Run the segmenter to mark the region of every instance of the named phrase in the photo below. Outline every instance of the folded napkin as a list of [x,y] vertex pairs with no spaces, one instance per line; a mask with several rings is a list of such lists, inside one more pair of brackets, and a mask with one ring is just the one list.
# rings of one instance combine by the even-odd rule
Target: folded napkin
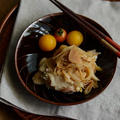
[[[23,109],[28,111],[29,112],[38,114],[43,115],[60,115],[73,118],[80,120],[119,120],[120,116],[120,60],[118,60],[118,62],[116,72],[113,79],[111,83],[103,93],[89,102],[83,104],[71,106],[61,106],[61,107],[54,105],[52,105],[42,102],[36,98],[26,91],[24,87],[21,84],[17,77],[14,65],[14,58],[15,48],[20,36],[26,27],[34,21],[45,15],[49,14],[50,13],[59,12],[59,9],[55,7],[52,3],[49,2],[49,0],[21,0],[20,10],[19,11],[13,33],[9,51],[6,62],[1,82],[0,92],[1,97],[5,99]],[[96,21],[104,27],[110,34],[115,41],[119,44],[120,44],[120,3],[114,3],[107,2],[100,0],[59,0],[77,13],[80,14],[84,15]]]

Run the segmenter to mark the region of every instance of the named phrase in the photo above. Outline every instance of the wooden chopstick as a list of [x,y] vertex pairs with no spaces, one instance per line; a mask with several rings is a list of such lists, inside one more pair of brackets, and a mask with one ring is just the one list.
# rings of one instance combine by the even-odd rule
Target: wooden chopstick
[[88,32],[95,36],[98,40],[102,41],[102,43],[103,43],[108,47],[119,57],[120,57],[120,46],[116,43],[109,37],[107,36],[95,27],[86,21],[83,17],[79,16],[71,10],[58,1],[56,0],[50,0],[50,1],[63,11],[65,13],[72,18],[77,22],[81,25],[80,26],[87,30]]

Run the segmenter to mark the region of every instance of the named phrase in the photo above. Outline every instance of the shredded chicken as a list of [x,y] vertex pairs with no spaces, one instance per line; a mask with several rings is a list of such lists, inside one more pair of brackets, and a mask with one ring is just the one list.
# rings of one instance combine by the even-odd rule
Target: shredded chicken
[[99,53],[94,50],[88,51],[87,52],[74,45],[72,46],[61,45],[59,49],[54,53],[53,57],[47,58],[43,58],[40,62],[39,67],[39,71],[33,76],[33,80],[34,84],[40,84],[38,85],[44,84],[55,89],[56,90],[64,92],[83,92],[86,94],[88,94],[92,89],[93,88],[97,88],[99,79],[95,74],[96,72],[96,70],[101,70],[101,68],[96,64],[96,60]]

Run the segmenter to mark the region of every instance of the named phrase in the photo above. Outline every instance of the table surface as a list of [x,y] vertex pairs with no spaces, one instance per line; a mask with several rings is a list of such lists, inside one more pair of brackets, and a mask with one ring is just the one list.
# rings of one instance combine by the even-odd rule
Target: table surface
[[13,109],[10,108],[12,107],[9,107],[1,103],[0,104],[0,120],[20,120],[20,118],[19,117]]

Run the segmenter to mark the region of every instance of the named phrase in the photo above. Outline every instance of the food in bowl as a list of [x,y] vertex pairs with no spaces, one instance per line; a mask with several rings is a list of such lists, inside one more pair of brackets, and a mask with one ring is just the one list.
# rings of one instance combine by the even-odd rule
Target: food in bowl
[[[110,83],[112,79],[115,72],[116,67],[117,59],[116,55],[110,51],[110,50],[103,46],[101,44],[97,39],[90,34],[85,32],[81,27],[67,16],[62,13],[54,13],[56,14],[51,14],[41,18],[30,25],[24,32],[19,41],[17,45],[15,56],[15,64],[18,76],[20,80],[23,85],[29,92],[40,100],[51,104],[62,105],[74,105],[84,103],[94,98],[103,92],[107,87]],[[64,44],[69,45],[66,40],[62,43],[57,43],[57,45],[55,49],[51,51],[47,52],[45,52],[38,47],[38,42],[41,36],[47,34],[51,34],[54,36],[55,31],[60,27],[64,28],[67,32],[67,34],[73,30],[77,30],[81,32],[82,33],[84,38],[83,42],[79,47],[83,49],[84,50],[97,50],[95,51],[102,53],[98,56],[97,61],[97,65],[98,65],[102,68],[102,72],[96,72],[96,76],[101,80],[99,81],[98,82],[98,88],[94,89],[94,87],[90,93],[85,95],[83,92],[75,92],[71,94],[60,92],[56,90],[52,89],[48,89],[45,84],[41,85],[34,84],[32,78],[34,74],[38,71],[38,65],[41,59],[45,57],[48,58],[52,57],[55,50],[59,48],[60,45]],[[97,28],[110,37],[110,36],[105,29],[94,21],[90,19],[83,16],[82,17]],[[70,22],[65,22],[65,21],[69,21]]]
[[67,34],[66,30],[62,28],[60,28],[56,30],[54,35],[56,39],[57,42],[64,42],[66,38]]
[[39,46],[41,50],[46,51],[52,51],[56,46],[56,41],[55,37],[49,34],[45,34],[47,35],[43,35],[39,40]]
[[69,45],[73,45],[80,46],[83,41],[83,34],[79,31],[76,30],[69,32],[67,36],[67,42]]
[[53,88],[58,91],[60,91],[65,93],[82,92],[80,93],[84,92],[84,94],[89,94],[92,89],[93,88],[97,88],[99,79],[95,74],[97,70],[101,70],[99,66],[96,63],[97,58],[100,53],[95,51],[96,50],[85,51],[78,47],[74,45],[70,46],[65,45],[61,45],[55,52],[52,57],[48,58],[45,57],[40,60],[39,68],[38,72],[32,77],[34,84],[40,85],[44,84],[49,88]]
[[49,52],[55,49],[58,41],[58,43],[63,43],[66,39],[67,44],[69,45],[73,45],[80,46],[82,44],[83,40],[83,38],[84,38],[82,33],[79,31],[75,30],[68,33],[68,34],[67,36],[67,31],[65,29],[61,28],[60,28],[56,30],[54,34],[55,35],[50,34],[46,34],[41,37],[40,36],[39,43],[39,47],[42,51]]

